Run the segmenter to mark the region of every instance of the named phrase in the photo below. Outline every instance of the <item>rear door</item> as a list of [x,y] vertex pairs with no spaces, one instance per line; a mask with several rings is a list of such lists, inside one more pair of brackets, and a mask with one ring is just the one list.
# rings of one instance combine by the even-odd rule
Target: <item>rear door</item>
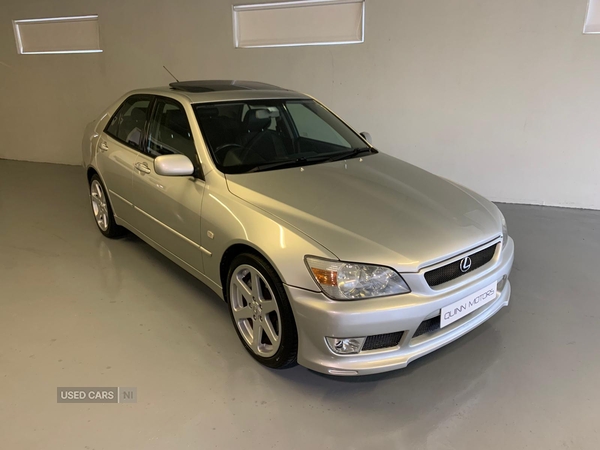
[[[199,160],[191,131],[190,124],[185,108],[177,101],[162,97],[156,97],[148,125],[147,136],[143,152],[138,154],[134,165],[133,180],[134,227],[172,254],[198,271],[203,273],[202,256],[200,252],[201,224],[201,209],[205,183],[200,177]],[[198,176],[173,176],[169,177],[156,174],[154,170],[154,158],[169,154],[183,154],[193,162]]]
[[133,95],[125,100],[108,123],[98,142],[96,163],[108,191],[114,214],[119,218],[127,222],[131,221],[133,217],[132,194],[132,179],[134,165],[142,149],[144,131],[152,100],[152,96],[146,95]]

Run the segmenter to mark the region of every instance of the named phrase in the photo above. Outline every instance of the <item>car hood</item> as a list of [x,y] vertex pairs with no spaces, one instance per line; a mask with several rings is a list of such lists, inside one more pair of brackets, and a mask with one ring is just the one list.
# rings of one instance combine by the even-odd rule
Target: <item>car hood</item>
[[501,234],[501,215],[496,206],[475,193],[405,162],[384,154],[379,153],[345,161],[313,165],[304,167],[226,176],[229,190],[233,194],[279,218],[312,238],[342,260],[387,265],[402,271],[417,271],[422,267],[432,264],[494,239]]

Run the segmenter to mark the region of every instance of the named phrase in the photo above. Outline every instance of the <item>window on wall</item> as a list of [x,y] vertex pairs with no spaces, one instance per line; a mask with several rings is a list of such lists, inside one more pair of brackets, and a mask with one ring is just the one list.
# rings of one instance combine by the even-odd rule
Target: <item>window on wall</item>
[[93,53],[102,52],[100,46],[97,14],[96,15],[14,20],[13,24],[17,49],[20,54],[51,54],[74,53]]
[[365,0],[301,0],[272,3],[239,5],[233,6],[234,42],[235,46],[241,48],[315,45],[348,44],[364,42],[364,22]]
[[584,27],[584,34],[600,34],[600,0],[589,0],[588,4],[588,8],[585,22]]

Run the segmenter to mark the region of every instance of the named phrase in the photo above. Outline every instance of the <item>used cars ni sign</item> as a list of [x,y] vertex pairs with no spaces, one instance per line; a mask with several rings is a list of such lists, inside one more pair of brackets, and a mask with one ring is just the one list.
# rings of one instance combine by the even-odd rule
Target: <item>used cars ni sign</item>
[[129,230],[208,285],[228,303],[233,326],[246,350],[259,362],[271,368],[285,368],[297,362],[316,371],[337,375],[362,375],[398,369],[466,334],[508,304],[511,290],[508,279],[515,249],[501,212],[495,205],[468,189],[374,149],[367,133],[358,134],[327,108],[309,96],[263,83],[235,81],[173,82],[170,87],[132,91],[117,101],[97,120],[88,125],[83,141],[83,159],[89,183],[91,205],[99,231],[111,239]]

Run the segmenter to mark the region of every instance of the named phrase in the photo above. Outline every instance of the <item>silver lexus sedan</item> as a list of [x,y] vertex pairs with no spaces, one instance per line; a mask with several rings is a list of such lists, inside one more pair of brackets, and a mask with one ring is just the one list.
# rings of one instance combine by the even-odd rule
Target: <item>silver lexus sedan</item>
[[128,229],[213,289],[229,306],[233,326],[246,350],[259,362],[271,368],[285,368],[298,362],[312,370],[335,375],[364,375],[398,369],[468,333],[508,304],[511,290],[508,280],[515,250],[501,213],[495,205],[466,188],[375,150],[367,133],[357,133],[320,102],[307,95],[263,83],[239,81],[192,81],[172,83],[169,87],[133,91],[122,97],[87,127],[83,141],[83,159],[89,183],[91,205],[98,228],[107,238],[116,238]]

